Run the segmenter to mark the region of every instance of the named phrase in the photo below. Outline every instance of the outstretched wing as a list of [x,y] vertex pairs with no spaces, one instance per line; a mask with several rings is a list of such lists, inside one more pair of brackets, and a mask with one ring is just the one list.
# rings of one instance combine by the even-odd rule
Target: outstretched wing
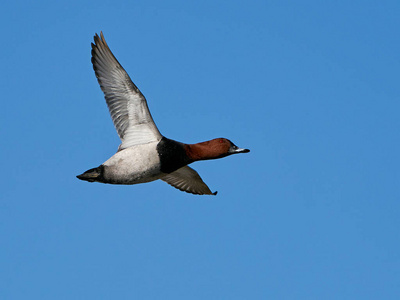
[[106,102],[115,127],[122,142],[119,149],[127,148],[135,145],[148,143],[160,140],[162,137],[154,122],[149,110],[145,97],[131,80],[129,76],[112,53],[105,40],[102,31],[100,37],[96,34],[94,37],[94,45],[92,42],[92,62],[95,73],[101,88],[105,95]]
[[194,194],[203,195],[216,195],[217,192],[212,193],[208,186],[205,184],[197,172],[188,166],[185,166],[173,172],[168,174],[161,178],[161,179],[179,190]]

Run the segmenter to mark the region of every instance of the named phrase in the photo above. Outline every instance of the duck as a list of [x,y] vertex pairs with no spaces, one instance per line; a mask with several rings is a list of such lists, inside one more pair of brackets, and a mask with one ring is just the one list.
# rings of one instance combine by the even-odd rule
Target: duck
[[249,149],[240,148],[228,139],[224,138],[216,138],[208,141],[192,144],[187,144],[167,138],[160,133],[151,115],[146,99],[113,54],[107,44],[102,31],[99,36],[96,32],[93,43],[91,43],[91,60],[95,74],[106,101],[113,123],[120,138],[121,142],[116,153],[98,167],[90,169],[76,177],[84,181],[111,184],[130,185],[151,182],[159,179],[182,191],[197,195],[217,195],[204,182],[198,173],[188,165],[197,161],[217,159],[240,153],[249,153]]

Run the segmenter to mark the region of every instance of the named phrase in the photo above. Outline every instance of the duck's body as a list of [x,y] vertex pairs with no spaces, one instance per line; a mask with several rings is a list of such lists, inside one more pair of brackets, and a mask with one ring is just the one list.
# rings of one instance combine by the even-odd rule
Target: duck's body
[[239,148],[227,139],[220,138],[205,142],[194,144],[184,144],[164,137],[158,130],[149,111],[146,100],[139,90],[130,79],[128,75],[110,51],[101,32],[101,39],[96,33],[95,44],[92,44],[92,61],[96,76],[104,93],[114,124],[122,141],[117,153],[97,168],[91,169],[76,177],[82,180],[114,184],[135,184],[149,182],[160,179],[181,190],[195,194],[213,194],[197,173],[187,165],[195,161],[221,158],[232,154],[249,152],[249,150]]
[[161,170],[160,160],[156,149],[158,142],[154,142],[148,144],[138,145],[119,151],[105,162],[102,164],[103,168],[102,177],[97,181],[105,183],[118,184],[133,184],[149,182],[159,179],[164,175]]

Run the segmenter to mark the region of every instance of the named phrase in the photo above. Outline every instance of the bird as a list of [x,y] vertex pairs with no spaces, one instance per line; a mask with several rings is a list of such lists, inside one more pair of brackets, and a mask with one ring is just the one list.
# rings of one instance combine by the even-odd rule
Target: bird
[[94,37],[94,43],[91,43],[91,60],[96,77],[103,93],[113,122],[121,141],[116,153],[98,167],[90,169],[76,177],[79,179],[90,182],[129,185],[151,182],[159,179],[184,192],[199,195],[217,195],[204,182],[197,172],[188,165],[196,161],[222,158],[233,154],[248,153],[249,149],[240,148],[226,138],[217,138],[207,141],[194,144],[186,144],[167,138],[160,133],[151,115],[145,97],[132,81],[127,73],[111,51],[101,30],[100,36],[96,33]]

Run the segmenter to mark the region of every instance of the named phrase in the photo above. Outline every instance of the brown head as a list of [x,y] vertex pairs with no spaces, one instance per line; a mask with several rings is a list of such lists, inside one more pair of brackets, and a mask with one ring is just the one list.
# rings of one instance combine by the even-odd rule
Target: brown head
[[224,138],[218,138],[212,140],[195,144],[187,144],[185,148],[187,154],[189,158],[193,161],[202,160],[215,159],[225,157],[233,154],[242,153],[247,153],[251,151],[248,149],[243,149],[238,147],[229,140]]

